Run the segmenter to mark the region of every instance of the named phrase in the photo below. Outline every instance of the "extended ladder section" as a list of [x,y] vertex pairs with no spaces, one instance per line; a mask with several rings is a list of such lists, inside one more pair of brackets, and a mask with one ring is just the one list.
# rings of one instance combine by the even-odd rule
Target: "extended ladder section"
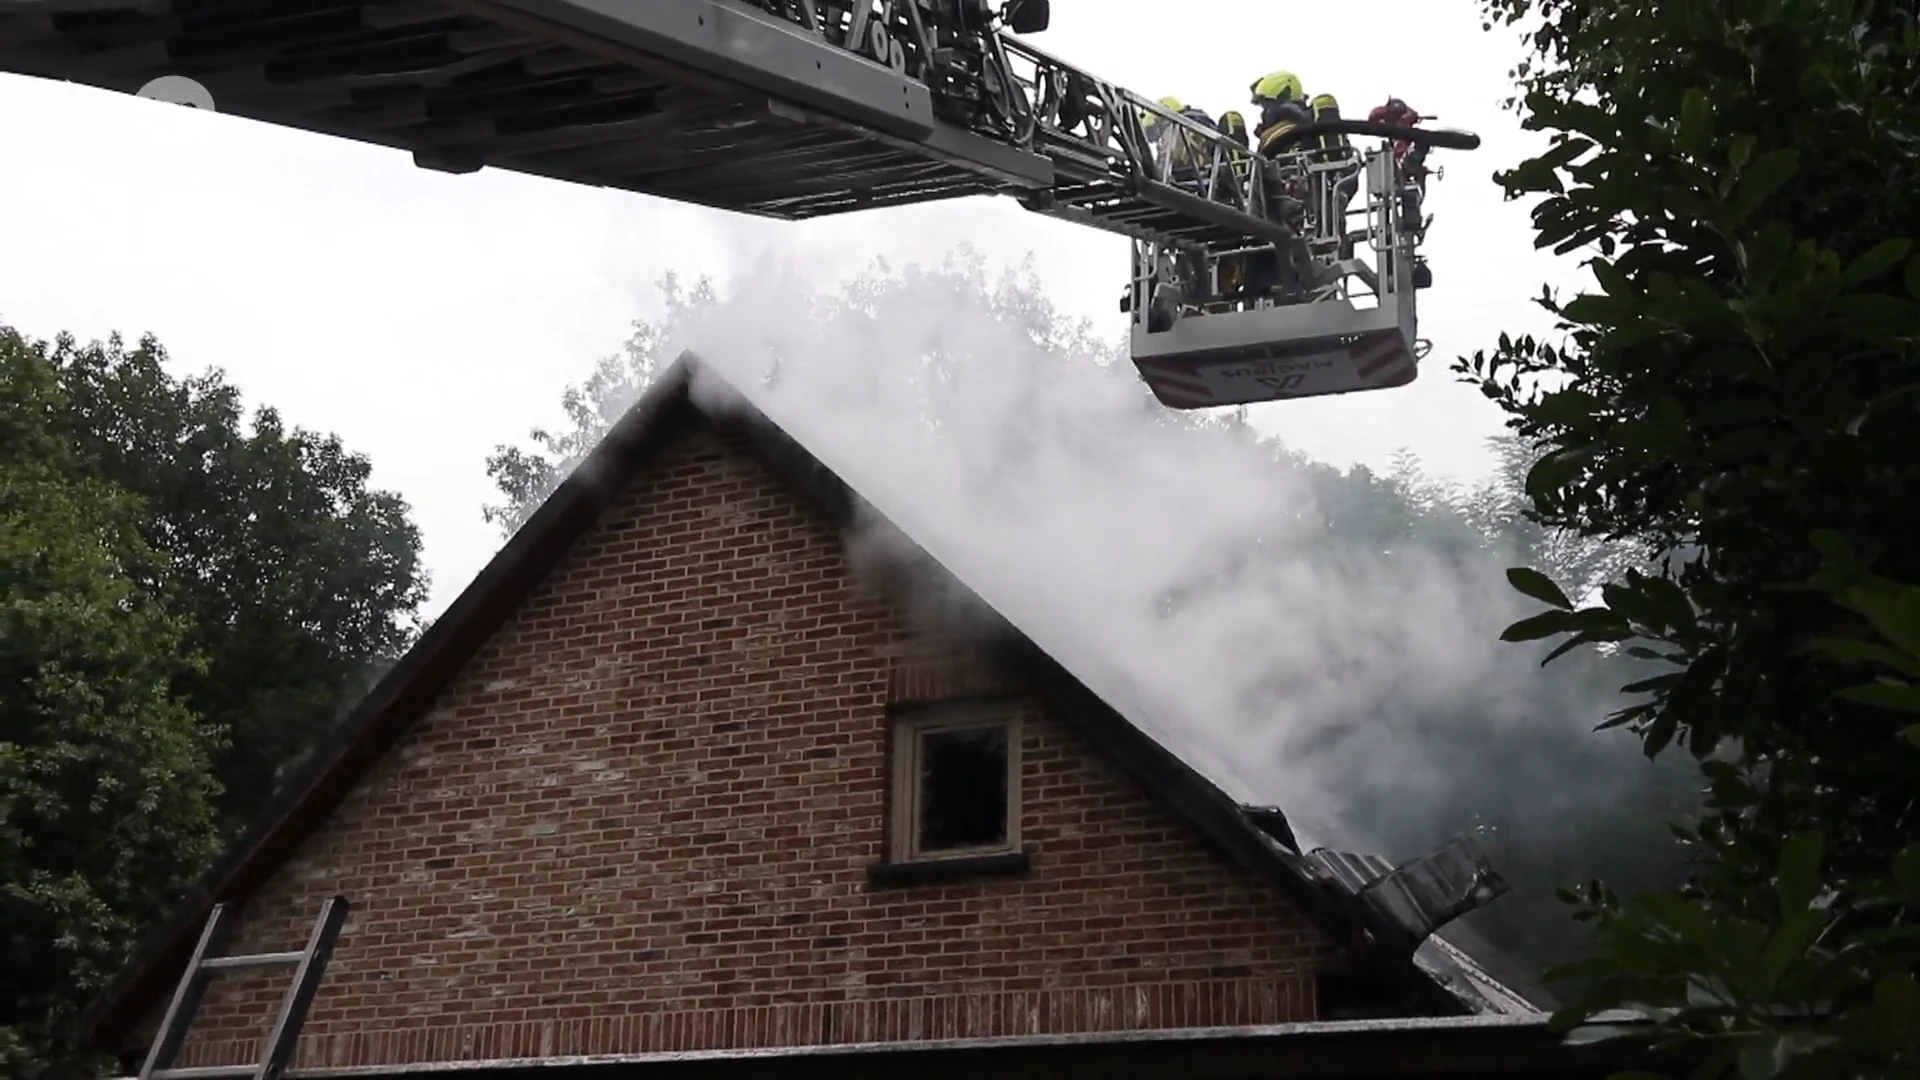
[[[1036,212],[1132,238],[1194,251],[1223,252],[1291,235],[1265,211],[1265,188],[1253,180],[1248,152],[1221,133],[1051,56],[1012,34],[994,31],[983,0],[733,0],[790,22],[836,49],[865,57],[927,87],[934,112],[941,120],[998,144],[1036,155],[1049,163],[1051,176],[1046,185],[1009,184],[1002,189]],[[1176,129],[1205,173],[1206,183],[1176,181],[1155,146],[1167,143]],[[1020,27],[1018,10],[1010,17],[1015,30]]]
[[1069,66],[1018,40],[1001,40],[1031,109],[1031,147],[1053,161],[1057,180],[1049,190],[1021,198],[1027,209],[1161,246],[1199,254],[1220,255],[1261,242],[1281,242],[1291,234],[1268,210],[1267,193],[1251,154],[1220,131]]
[[[303,4],[169,0],[6,0],[0,4],[0,69],[133,93],[185,78],[221,113],[408,150],[420,167],[458,173],[494,168],[788,220],[979,195],[1009,195],[1034,212],[1127,237],[1136,243],[1129,290],[1134,361],[1160,401],[1182,409],[1372,389],[1410,382],[1419,350],[1413,300],[1423,219],[1401,206],[1411,184],[1387,149],[1328,156],[1321,145],[1252,153],[1225,135],[1034,48],[1018,35],[1047,28],[1047,0],[306,0]],[[1479,141],[1469,134],[1336,120],[1338,134],[1471,150]],[[1297,135],[1327,135],[1325,125],[1307,124]],[[1371,262],[1355,257],[1356,242],[1373,249]]]
[[[166,75],[202,83],[221,113],[411,150],[420,166],[458,173],[493,167],[774,217],[799,219],[981,194],[1009,194],[1037,212],[1163,246],[1216,254],[1293,235],[1270,211],[1245,151],[1223,135],[1039,50],[1007,31],[1045,29],[1041,0],[319,0],[316,11],[255,4],[205,8],[155,0],[13,0],[0,6],[0,69],[133,92]],[[1177,182],[1157,157],[1149,126],[1178,129],[1206,163],[1205,185]]]
[[[1133,239],[1133,272],[1123,309],[1132,313],[1132,358],[1157,399],[1174,408],[1199,408],[1391,388],[1413,382],[1425,345],[1418,335],[1415,293],[1424,284],[1417,252],[1428,222],[1421,212],[1425,177],[1405,174],[1393,145],[1472,150],[1480,140],[1468,133],[1333,118],[1307,124],[1256,154],[1221,131],[1081,70],[991,26],[985,0],[734,0],[787,22],[837,50],[863,57],[925,87],[936,119],[970,134],[1045,161],[1051,178],[1043,187],[1009,183],[998,188],[1035,212]],[[1380,140],[1374,149],[1352,144],[1354,136]]]
[[[230,904],[215,904],[136,1080],[279,1080],[289,1065],[302,1027],[348,913],[349,905],[345,897],[337,896],[324,900],[303,950],[232,956],[217,955],[238,918]],[[185,1041],[210,977],[218,973],[263,967],[292,967],[291,981],[257,1061],[251,1064],[176,1068],[171,1067]]]

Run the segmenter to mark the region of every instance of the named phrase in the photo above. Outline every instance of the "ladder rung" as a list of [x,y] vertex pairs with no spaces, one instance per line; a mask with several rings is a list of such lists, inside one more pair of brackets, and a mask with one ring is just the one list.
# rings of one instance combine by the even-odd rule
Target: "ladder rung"
[[[241,1080],[257,1076],[278,1080],[290,1064],[299,1034],[323,973],[347,917],[349,905],[344,895],[325,899],[303,950],[228,956],[211,955],[232,924],[233,909],[225,902],[214,904],[200,938],[135,1080]],[[168,1068],[179,1051],[199,1004],[209,971],[291,964],[295,969],[271,1032],[262,1044],[259,1061],[252,1065]]]
[[299,962],[307,955],[302,951],[287,951],[270,953],[213,957],[203,960],[201,966],[202,970],[218,970],[294,964]]

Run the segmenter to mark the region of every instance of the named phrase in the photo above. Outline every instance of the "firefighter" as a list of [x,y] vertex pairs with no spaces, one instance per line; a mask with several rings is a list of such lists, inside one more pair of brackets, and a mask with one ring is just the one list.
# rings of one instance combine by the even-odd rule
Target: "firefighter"
[[[1290,71],[1274,71],[1250,83],[1250,102],[1260,110],[1254,127],[1253,140],[1256,152],[1264,158],[1274,151],[1279,138],[1314,119],[1300,78]],[[1302,268],[1300,251],[1286,244],[1249,255],[1244,270],[1246,288],[1251,294],[1266,295],[1283,285],[1283,278],[1293,281],[1293,287],[1281,291],[1296,290]],[[1272,166],[1256,162],[1256,168],[1262,169],[1269,215],[1281,223],[1298,225],[1299,202],[1282,186],[1284,182],[1271,173]]]
[[[1202,137],[1184,130],[1177,124],[1167,121],[1154,111],[1143,111],[1141,117],[1143,129],[1155,144],[1169,180],[1176,185],[1198,191],[1202,185],[1201,176],[1211,163],[1212,149]],[[1162,109],[1180,116],[1203,128],[1215,129],[1215,121],[1203,110],[1186,105],[1176,97],[1163,97],[1156,102]]]
[[1249,132],[1244,116],[1236,110],[1228,110],[1220,116],[1216,127],[1231,141],[1244,148],[1251,148]]
[[[1341,113],[1337,100],[1330,94],[1316,94],[1309,99],[1308,108],[1314,123],[1326,123],[1341,120]],[[1349,139],[1345,133],[1333,132],[1319,135],[1315,140],[1323,158],[1330,160],[1342,156],[1351,156]]]
[[1254,128],[1255,146],[1264,154],[1280,136],[1313,119],[1301,80],[1291,72],[1276,70],[1250,83],[1251,103],[1261,110]]
[[[1223,295],[1236,296],[1247,286],[1247,257],[1243,255],[1230,255],[1219,261],[1219,289]],[[1244,116],[1236,110],[1228,110],[1219,117],[1217,127],[1230,142],[1243,149],[1251,149],[1250,133]],[[1234,174],[1240,183],[1251,183],[1256,174],[1245,167],[1246,155],[1236,155]],[[1234,176],[1222,177],[1223,182],[1233,182]],[[1236,301],[1228,307],[1239,306]],[[1220,197],[1216,191],[1216,201]]]
[[[1212,180],[1214,141],[1199,132],[1167,119],[1154,110],[1142,110],[1141,117],[1142,128],[1154,145],[1167,182],[1197,195],[1207,198]],[[1176,277],[1185,283],[1179,291],[1185,296],[1193,296],[1196,290],[1207,291],[1205,257],[1197,253],[1183,253],[1177,258]],[[1203,131],[1216,131],[1215,121],[1205,111],[1185,104],[1176,97],[1163,97],[1155,103],[1161,110],[1178,116]],[[1190,310],[1196,305],[1182,301],[1179,308]]]
[[1251,150],[1251,142],[1246,120],[1240,112],[1233,110],[1224,111],[1214,125],[1230,146],[1225,151],[1232,168],[1223,170],[1216,176],[1216,185],[1209,197],[1219,201],[1225,198],[1225,191],[1237,181],[1241,183],[1251,182],[1255,175],[1247,166],[1248,154],[1243,152]]

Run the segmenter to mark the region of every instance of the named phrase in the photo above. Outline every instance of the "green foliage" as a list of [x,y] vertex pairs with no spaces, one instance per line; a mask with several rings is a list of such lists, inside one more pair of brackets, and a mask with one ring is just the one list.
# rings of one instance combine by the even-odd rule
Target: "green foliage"
[[1916,1075],[1915,900],[1900,876],[1918,860],[1913,809],[1920,773],[1915,734],[1920,552],[1905,532],[1920,515],[1914,447],[1920,444],[1920,267],[1909,232],[1920,219],[1920,103],[1913,91],[1920,47],[1910,7],[1854,0],[1486,0],[1490,20],[1527,24],[1537,53],[1519,72],[1526,126],[1552,135],[1553,148],[1499,177],[1512,197],[1532,196],[1539,247],[1588,252],[1596,289],[1567,301],[1540,299],[1562,321],[1563,342],[1506,339],[1458,367],[1511,415],[1515,435],[1544,451],[1525,479],[1534,522],[1592,538],[1631,539],[1661,556],[1655,567],[1622,569],[1591,596],[1561,596],[1550,577],[1518,571],[1512,584],[1548,608],[1507,628],[1508,641],[1561,640],[1553,657],[1587,644],[1621,650],[1660,669],[1624,688],[1637,698],[1607,721],[1638,735],[1648,756],[1684,745],[1711,792],[1703,818],[1679,830],[1698,855],[1689,887],[1622,900],[1597,883],[1570,897],[1601,930],[1602,951],[1574,969],[1596,989],[1560,1018],[1566,1024],[1610,1006],[1644,1006],[1668,1033],[1711,1040],[1715,1067],[1751,1077]]
[[[1376,828],[1390,851],[1427,851],[1462,833],[1472,833],[1513,887],[1509,897],[1464,919],[1469,928],[1533,971],[1582,955],[1592,944],[1592,926],[1570,920],[1553,898],[1561,887],[1598,876],[1635,888],[1667,887],[1683,879],[1685,850],[1668,825],[1698,812],[1700,787],[1693,773],[1677,761],[1646,761],[1631,745],[1595,736],[1590,729],[1617,697],[1616,688],[1649,666],[1618,651],[1588,654],[1544,672],[1526,655],[1508,655],[1486,667],[1476,696],[1438,700],[1430,693],[1382,693],[1368,710],[1369,728],[1416,750],[1407,754],[1422,774],[1441,780],[1430,791],[1407,783],[1408,769],[1355,766],[1340,819]],[[1508,435],[1493,441],[1497,471],[1470,488],[1434,481],[1406,454],[1379,480],[1360,467],[1343,474],[1324,466],[1323,502],[1330,507],[1367,506],[1388,559],[1442,555],[1460,580],[1493,591],[1504,568],[1519,560],[1539,566],[1576,596],[1589,594],[1613,569],[1646,565],[1646,556],[1630,544],[1587,538],[1540,526],[1524,516],[1523,480],[1536,453],[1521,440]],[[1461,636],[1497,634],[1507,607],[1491,605],[1473,621],[1449,626]],[[1361,537],[1337,529],[1333,553]]]
[[143,537],[166,558],[189,648],[207,659],[202,668],[178,674],[174,687],[205,726],[230,735],[216,762],[223,820],[230,829],[249,820],[318,733],[409,645],[415,630],[410,624],[428,591],[417,532],[400,497],[370,486],[371,463],[332,436],[286,427],[276,410],[262,407],[246,418],[238,392],[216,372],[179,379],[168,373],[163,349],[149,337],[129,351],[117,337],[82,347],[66,336],[38,348],[56,372],[66,403],[58,421],[78,476],[109,483],[143,500]]
[[[621,352],[602,359],[588,379],[564,389],[561,404],[566,426],[531,430],[531,449],[502,444],[487,460],[487,471],[504,501],[483,507],[484,518],[510,537],[619,418],[684,349],[685,332],[697,319],[710,314],[718,299],[712,281],[704,278],[685,289],[671,272],[658,283],[663,309],[655,320],[636,320]],[[997,282],[988,279],[983,256],[964,244],[937,267],[896,270],[877,259],[866,274],[846,282],[833,304],[861,312],[889,299],[887,293],[909,279],[936,278],[942,286],[971,291],[982,301],[988,317],[1023,330],[1058,356],[1099,361],[1111,358],[1107,345],[1092,339],[1085,325],[1068,322],[1052,307],[1030,272],[1005,275]],[[936,386],[952,377],[959,360],[934,348],[921,357],[921,368],[912,374],[923,386]],[[1162,413],[1143,390],[1140,396],[1142,409]],[[1178,416],[1166,422],[1196,423],[1191,416]],[[1244,413],[1234,419],[1244,428]],[[1016,457],[1021,447],[1008,447]]]
[[631,404],[678,355],[673,345],[686,318],[716,301],[711,281],[703,278],[685,292],[671,272],[658,284],[665,310],[658,321],[636,320],[621,352],[601,359],[591,377],[564,390],[561,403],[567,426],[558,430],[542,427],[530,431],[536,450],[501,444],[486,462],[487,472],[505,501],[482,507],[484,519],[509,537],[517,531],[568,473],[591,450]]
[[78,477],[61,427],[69,404],[59,388],[56,370],[40,352],[9,332],[0,333],[0,926],[0,1062],[9,1076],[52,1075],[50,1062],[65,1060],[64,1026],[81,1000],[115,971],[132,940],[154,922],[211,854],[216,841],[209,760],[217,741],[172,692],[173,684],[199,675],[200,661],[188,644],[190,625],[171,608],[168,562],[141,539],[141,501],[99,479]]
[[370,464],[332,438],[286,428],[271,408],[244,418],[237,393],[216,374],[173,378],[158,344],[30,342],[0,327],[0,471],[0,802],[7,810],[0,842],[0,922],[8,929],[0,964],[0,1067],[9,1075],[69,1075],[86,1067],[66,1043],[67,1023],[206,862],[221,835],[255,814],[291,761],[412,637],[406,622],[425,596],[417,533],[399,499],[369,486]]

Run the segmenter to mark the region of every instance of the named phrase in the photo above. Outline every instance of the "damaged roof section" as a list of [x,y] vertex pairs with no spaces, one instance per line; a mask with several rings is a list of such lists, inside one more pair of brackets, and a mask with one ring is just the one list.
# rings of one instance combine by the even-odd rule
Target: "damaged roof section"
[[1396,865],[1381,855],[1350,853],[1321,848],[1303,852],[1279,807],[1245,806],[1241,813],[1274,844],[1274,857],[1363,910],[1362,932],[1377,935],[1367,947],[1381,963],[1409,963],[1428,981],[1472,1015],[1528,1016],[1558,1007],[1551,994],[1478,935],[1456,921],[1466,913],[1480,909],[1508,891],[1509,886],[1471,838],[1458,838],[1434,853]]
[[[426,710],[444,687],[672,438],[706,424],[739,437],[800,497],[842,528],[866,512],[893,520],[763,413],[738,407],[704,409],[708,396],[693,393],[694,377],[726,380],[688,355],[667,369],[410,650],[322,741],[246,833],[231,846],[88,1009],[82,1021],[95,1045],[112,1049],[164,997],[187,962],[213,904],[243,903],[259,891]],[[1279,808],[1244,805],[1208,775],[1210,765],[1168,747],[1181,719],[1169,709],[1147,712],[1109,665],[1066,643],[1039,644],[999,606],[991,583],[956,574],[923,537],[901,529],[914,548],[903,555],[935,567],[991,609],[996,626],[986,646],[1146,790],[1235,861],[1279,886],[1330,940],[1353,949],[1356,961],[1438,1013],[1528,1016],[1553,1008],[1553,1001],[1452,920],[1498,896],[1506,887],[1471,841],[1460,841],[1427,858],[1396,866],[1374,856],[1303,850]]]
[[1304,856],[1316,872],[1337,882],[1336,887],[1378,911],[1381,917],[1404,933],[1401,943],[1420,972],[1475,1014],[1524,1016],[1556,1005],[1549,993],[1471,930],[1455,920],[1505,894],[1509,886],[1470,839],[1459,838],[1432,855],[1397,866],[1378,854],[1356,854],[1319,849]]
[[1458,838],[1434,853],[1396,867],[1387,865],[1381,858],[1318,849],[1305,858],[1313,873],[1335,882],[1368,911],[1367,923],[1385,927],[1399,936],[1385,946],[1393,952],[1413,952],[1431,933],[1504,894],[1509,887],[1470,838]]

